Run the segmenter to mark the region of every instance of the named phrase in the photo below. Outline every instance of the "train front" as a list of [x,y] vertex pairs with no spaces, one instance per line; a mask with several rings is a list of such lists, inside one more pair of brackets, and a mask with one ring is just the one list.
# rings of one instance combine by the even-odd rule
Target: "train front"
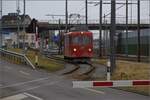
[[93,57],[93,36],[92,32],[72,32],[71,35],[71,42],[70,40],[71,44],[70,47],[71,57],[77,59],[91,59],[89,58]]

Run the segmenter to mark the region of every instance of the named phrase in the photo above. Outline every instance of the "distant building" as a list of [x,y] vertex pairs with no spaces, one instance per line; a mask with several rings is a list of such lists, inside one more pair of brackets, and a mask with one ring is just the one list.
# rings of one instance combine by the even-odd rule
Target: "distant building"
[[[17,13],[8,13],[8,15],[6,15],[2,16],[2,25],[7,26],[14,25],[18,25],[22,27],[23,23],[25,23],[25,25],[29,25],[31,23],[31,19],[29,15],[25,15],[25,20],[24,22],[24,17],[23,15],[19,15],[18,17]],[[7,29],[3,29],[2,32],[3,35],[1,36],[3,36],[2,43],[3,46],[11,47],[16,45],[17,43],[17,30],[9,29],[5,30]],[[35,37],[31,35],[35,35],[33,34],[27,34],[26,37],[30,37],[26,39],[29,39],[25,42],[29,41],[29,44],[31,44],[31,43],[34,39]],[[21,43],[22,41],[21,35],[20,33],[22,32],[22,28],[20,28],[19,37],[19,44],[23,44]],[[32,40],[29,38],[32,37]],[[33,44],[34,46],[34,43]]]
[[2,46],[7,46],[8,48],[12,48],[11,47],[16,45],[17,41],[17,35],[16,34],[12,32],[12,33],[7,34],[3,34],[2,37]]
[[[36,38],[34,33],[26,33],[25,36],[25,45],[28,47],[34,48],[35,46],[35,40]],[[19,37],[19,41],[21,48],[23,44],[23,36],[24,38],[23,34],[20,34]]]
[[[19,24],[22,25],[24,20],[24,16],[23,15],[19,15],[18,17],[17,13],[8,13],[8,15],[6,15],[2,16],[2,24],[5,25],[17,25],[18,24],[18,20],[19,20]],[[29,15],[25,15],[25,24],[30,24],[31,20],[31,19]]]

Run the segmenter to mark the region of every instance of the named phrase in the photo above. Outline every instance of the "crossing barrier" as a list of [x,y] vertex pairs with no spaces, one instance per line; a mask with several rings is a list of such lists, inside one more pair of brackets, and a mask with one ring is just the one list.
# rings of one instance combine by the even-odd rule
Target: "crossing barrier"
[[150,80],[119,80],[115,81],[73,81],[73,88],[86,88],[101,87],[124,87],[137,86],[146,85],[150,85]]

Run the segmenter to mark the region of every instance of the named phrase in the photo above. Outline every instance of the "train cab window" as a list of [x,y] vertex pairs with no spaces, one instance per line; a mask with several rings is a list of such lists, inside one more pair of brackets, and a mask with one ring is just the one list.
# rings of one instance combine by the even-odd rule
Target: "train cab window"
[[77,36],[72,38],[72,42],[73,44],[84,45],[92,43],[91,42],[91,38],[87,36]]
[[83,39],[82,44],[84,45],[92,43],[91,42],[91,38],[87,36],[84,36]]
[[82,43],[82,37],[80,36],[75,36],[77,37],[73,37],[72,40],[73,44],[78,44]]

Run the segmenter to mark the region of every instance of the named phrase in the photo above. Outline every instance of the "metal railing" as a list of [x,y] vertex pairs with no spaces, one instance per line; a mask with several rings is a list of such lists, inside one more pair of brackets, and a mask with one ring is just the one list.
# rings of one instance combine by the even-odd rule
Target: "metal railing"
[[31,62],[26,56],[26,55],[19,53],[14,52],[6,50],[0,48],[0,56],[5,59],[6,59],[17,62],[17,63],[31,66],[34,70],[35,68],[35,67]]

